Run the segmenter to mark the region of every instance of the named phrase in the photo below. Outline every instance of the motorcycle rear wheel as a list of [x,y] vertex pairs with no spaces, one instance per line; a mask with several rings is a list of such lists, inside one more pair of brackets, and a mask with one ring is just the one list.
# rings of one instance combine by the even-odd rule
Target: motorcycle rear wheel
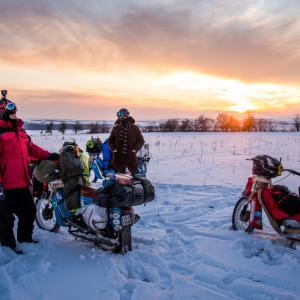
[[[252,233],[254,229],[249,223],[249,220],[245,222],[241,220],[241,213],[244,207],[244,206],[248,200],[249,199],[243,196],[237,202],[234,208],[232,216],[232,225],[234,230],[242,230],[249,233]],[[248,213],[250,213],[248,209],[250,207],[249,205],[246,211]]]
[[48,207],[46,205],[49,199],[41,198],[37,200],[36,207],[37,211],[36,212],[36,222],[39,228],[52,232],[58,232],[61,226],[57,223],[55,214],[53,210],[52,204],[50,203]]
[[119,253],[121,252],[123,247],[122,238],[122,234],[118,234],[114,232],[112,227],[109,225],[102,231],[102,235],[105,237],[110,238],[114,238],[114,239],[118,238],[119,243],[120,244],[113,248],[111,247],[106,247],[105,245],[95,242],[94,244],[98,247],[99,247],[104,251],[108,251],[110,250],[114,252],[115,253]]
[[93,183],[95,183],[97,181],[97,177],[93,169],[91,167],[89,170],[89,181]]

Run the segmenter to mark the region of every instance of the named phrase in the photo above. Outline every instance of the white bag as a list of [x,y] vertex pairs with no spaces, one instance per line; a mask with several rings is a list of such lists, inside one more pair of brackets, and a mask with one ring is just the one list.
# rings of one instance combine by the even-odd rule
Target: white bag
[[107,209],[102,207],[100,207],[92,203],[88,205],[88,206],[80,208],[81,209],[77,210],[76,215],[77,215],[81,214],[83,219],[83,220],[88,227],[94,231],[98,230],[99,229],[103,229],[106,227],[108,219],[107,213]]

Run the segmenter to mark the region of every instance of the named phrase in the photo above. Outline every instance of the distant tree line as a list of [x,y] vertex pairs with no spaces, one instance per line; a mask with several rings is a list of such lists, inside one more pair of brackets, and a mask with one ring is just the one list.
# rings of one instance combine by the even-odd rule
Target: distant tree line
[[90,130],[87,132],[91,134],[96,133],[108,133],[109,131],[109,127],[107,123],[105,122],[100,123],[96,122],[95,123],[91,123],[88,125],[88,129]]
[[180,120],[181,119],[172,118],[160,123],[159,125],[150,125],[143,128],[143,132],[215,132],[238,132],[242,131],[247,132],[261,132],[284,131],[300,131],[300,115],[296,114],[290,127],[288,122],[280,122],[276,125],[275,122],[268,119],[260,118],[255,118],[255,111],[248,111],[245,118],[242,121],[225,112],[219,112],[215,119],[204,116],[206,115],[201,115],[196,119],[192,120],[188,119]]
[[[105,122],[100,123],[98,122],[92,122],[85,127],[86,128],[88,129],[87,133],[93,134],[98,133],[108,133],[110,130],[109,125]],[[60,132],[64,135],[67,129],[71,129],[76,134],[80,131],[84,130],[84,128],[80,121],[75,121],[75,123],[73,124],[68,124],[64,121],[63,121],[58,124],[56,128]],[[54,128],[54,122],[49,122],[51,123],[46,124],[46,133],[50,133],[51,135]]]
[[[199,117],[193,120],[187,119],[188,118],[181,120],[177,118],[172,118],[160,123],[159,125],[149,125],[143,128],[142,131],[147,132],[238,132],[242,131],[247,132],[261,132],[284,131],[300,131],[300,114],[295,114],[291,124],[283,121],[275,125],[275,122],[268,119],[260,118],[255,118],[255,111],[248,111],[245,118],[242,121],[225,112],[219,112],[215,119],[207,117],[204,115],[199,115]],[[100,123],[98,122],[92,122],[85,127],[89,130],[86,132],[92,134],[99,133],[110,133],[110,126],[105,122]],[[76,134],[84,129],[80,121],[75,121],[75,124],[68,124],[74,132]],[[68,125],[65,121],[58,124],[58,131],[64,135]],[[51,122],[46,125],[46,133],[52,133],[55,123]]]

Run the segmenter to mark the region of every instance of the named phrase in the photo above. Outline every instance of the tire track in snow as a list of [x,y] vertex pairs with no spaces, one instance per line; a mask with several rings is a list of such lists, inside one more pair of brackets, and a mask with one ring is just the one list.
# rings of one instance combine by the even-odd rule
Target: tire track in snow
[[[231,227],[231,215],[234,205],[240,194],[240,189],[232,188],[227,188],[223,186],[192,186],[155,184],[158,201],[154,203],[155,207],[150,203],[142,214],[142,230],[139,229],[136,235],[143,234],[150,242],[143,244],[143,237],[134,237],[134,242],[141,243],[138,248],[147,247],[149,252],[154,251],[153,248],[165,249],[155,254],[163,260],[167,261],[169,275],[174,285],[175,277],[182,281],[189,280],[194,284],[202,286],[211,291],[216,291],[222,294],[224,298],[229,297],[239,299],[259,299],[261,294],[273,298],[285,298],[287,291],[292,299],[297,299],[300,290],[294,283],[273,275],[271,270],[261,271],[268,265],[267,258],[261,259],[258,254],[260,246],[252,246],[253,240],[263,243],[260,235],[254,234],[250,236],[243,232],[234,232]],[[272,252],[272,244],[264,247],[275,256],[282,257],[286,248],[282,245],[278,245],[282,252]],[[254,255],[245,256],[245,248]],[[291,250],[288,256],[294,256],[298,264],[295,253]],[[245,243],[240,244],[236,242],[237,236]],[[264,240],[270,240],[270,236],[266,236]],[[153,236],[151,228],[155,228]],[[231,258],[227,263],[226,258]],[[278,264],[279,270],[282,265]],[[283,265],[287,263],[284,259]],[[291,274],[295,273],[292,269]],[[221,252],[225,251],[225,255]]]

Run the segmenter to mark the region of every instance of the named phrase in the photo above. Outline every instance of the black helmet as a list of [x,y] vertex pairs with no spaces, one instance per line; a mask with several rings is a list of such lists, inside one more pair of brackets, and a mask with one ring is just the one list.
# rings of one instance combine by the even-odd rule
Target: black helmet
[[129,113],[128,109],[124,108],[121,108],[117,113],[117,117],[124,116],[129,116],[130,112]]
[[4,113],[12,114],[16,113],[17,109],[17,108],[16,104],[11,101],[10,100],[6,98],[7,92],[7,90],[3,90],[1,91],[2,97],[0,101],[0,119],[3,119]]

